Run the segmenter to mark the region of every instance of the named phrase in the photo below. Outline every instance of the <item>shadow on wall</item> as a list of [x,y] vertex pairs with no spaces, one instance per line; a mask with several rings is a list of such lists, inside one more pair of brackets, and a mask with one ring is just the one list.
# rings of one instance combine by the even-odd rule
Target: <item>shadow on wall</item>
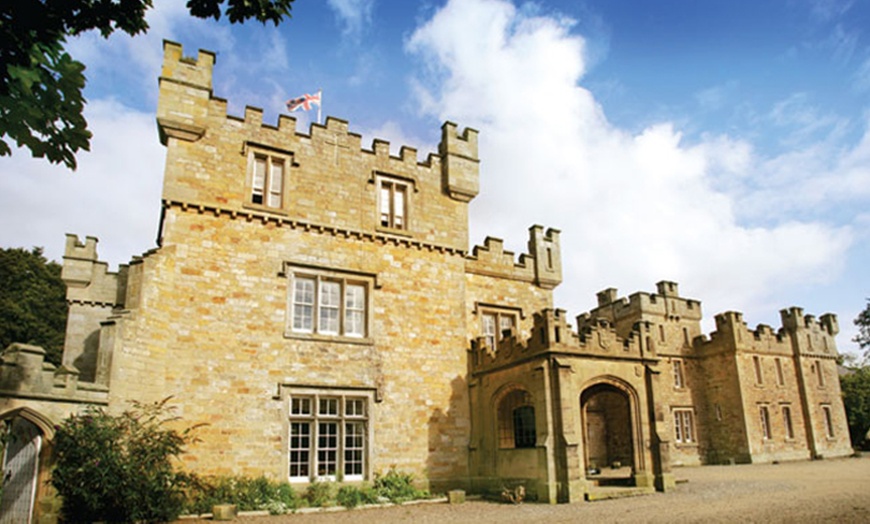
[[451,382],[451,394],[447,410],[438,407],[433,410],[428,421],[428,456],[425,469],[429,482],[431,492],[444,492],[451,489],[468,489],[468,448],[470,429],[469,403],[467,382],[462,376],[456,376]]
[[84,342],[84,351],[74,360],[73,365],[80,371],[79,380],[83,382],[95,382],[96,378],[96,372],[100,335],[100,330],[96,330],[87,336]]

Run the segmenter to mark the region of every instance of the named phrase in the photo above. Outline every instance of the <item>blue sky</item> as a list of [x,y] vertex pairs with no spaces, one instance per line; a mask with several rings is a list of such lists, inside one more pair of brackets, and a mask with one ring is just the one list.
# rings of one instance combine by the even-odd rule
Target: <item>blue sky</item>
[[[150,33],[140,37],[84,35],[70,42],[70,52],[87,65],[87,115],[95,136],[91,153],[79,155],[80,169],[73,174],[19,152],[0,160],[0,246],[44,246],[49,257],[61,258],[64,232],[100,237],[99,253],[114,266],[154,247],[164,156],[154,121],[163,38],[181,42],[190,56],[200,48],[217,52],[214,94],[229,101],[230,114],[242,115],[246,104],[265,109],[265,123],[275,123],[287,98],[323,89],[323,114],[346,119],[367,145],[375,137],[418,148],[420,160],[436,148],[441,123],[447,119],[480,130],[481,194],[471,205],[471,244],[481,244],[486,235],[500,237],[517,253],[524,251],[527,226],[538,223],[562,230],[564,282],[556,292],[557,305],[576,315],[595,306],[594,292],[616,286],[622,294],[654,290],[657,280],[677,280],[683,295],[702,300],[709,331],[714,313],[738,309],[752,328],[760,322],[779,327],[779,309],[796,304],[815,316],[829,311],[840,315],[840,348],[855,351],[853,320],[870,296],[870,33],[870,3],[826,0],[740,1],[656,1],[628,0],[511,2],[507,0],[445,0],[418,2],[363,0],[295,1],[292,18],[277,28],[192,20],[182,0],[164,1],[149,15]],[[306,132],[315,113],[296,113],[298,131]]]

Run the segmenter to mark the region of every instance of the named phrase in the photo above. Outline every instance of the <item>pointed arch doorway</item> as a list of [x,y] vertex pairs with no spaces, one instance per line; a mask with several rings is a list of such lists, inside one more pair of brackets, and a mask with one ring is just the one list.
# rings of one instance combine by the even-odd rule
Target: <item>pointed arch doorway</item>
[[586,477],[603,483],[632,483],[635,466],[634,420],[632,414],[631,398],[627,391],[610,383],[599,383],[585,389],[581,395],[581,418],[583,426]]

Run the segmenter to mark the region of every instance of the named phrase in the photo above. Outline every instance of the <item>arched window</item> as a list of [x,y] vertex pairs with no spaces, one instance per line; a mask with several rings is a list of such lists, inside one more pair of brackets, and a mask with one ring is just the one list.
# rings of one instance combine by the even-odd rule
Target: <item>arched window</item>
[[524,390],[514,390],[506,395],[500,402],[498,408],[499,448],[530,448],[535,447],[536,443],[535,413],[530,394]]

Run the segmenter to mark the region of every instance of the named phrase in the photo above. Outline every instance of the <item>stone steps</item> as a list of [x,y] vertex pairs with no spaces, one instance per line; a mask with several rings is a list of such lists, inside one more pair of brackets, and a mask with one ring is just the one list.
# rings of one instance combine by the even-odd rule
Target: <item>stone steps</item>
[[597,486],[590,489],[585,495],[586,501],[596,501],[638,496],[649,495],[655,493],[654,487],[629,487],[607,486]]

